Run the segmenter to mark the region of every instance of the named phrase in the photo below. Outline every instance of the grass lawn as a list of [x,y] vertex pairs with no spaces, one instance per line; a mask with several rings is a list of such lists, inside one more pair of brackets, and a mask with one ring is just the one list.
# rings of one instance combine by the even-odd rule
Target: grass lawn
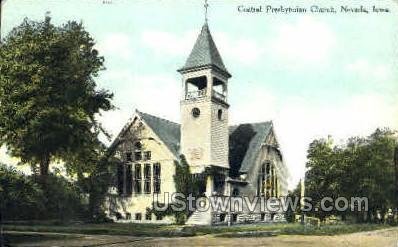
[[257,237],[261,236],[284,235],[329,235],[327,236],[335,235],[352,233],[356,232],[369,231],[387,228],[390,226],[386,225],[366,224],[350,224],[328,225],[324,225],[319,227],[315,226],[304,226],[300,224],[266,224],[262,225],[237,225],[229,228],[227,227],[196,227],[195,232],[201,234],[219,234],[216,236],[223,237],[251,237],[249,236]]
[[8,224],[4,225],[4,231],[34,232],[47,232],[68,233],[91,234],[116,235],[144,236],[159,237],[167,237],[194,236],[210,234],[216,234],[216,236],[230,237],[239,236],[256,236],[281,235],[334,235],[388,228],[388,225],[364,224],[348,224],[316,226],[303,226],[299,224],[260,224],[246,225],[220,226],[192,226],[164,225],[123,223],[108,223],[104,224],[77,224],[59,225],[37,224],[33,225],[19,224]]
[[15,233],[6,233],[4,237],[4,242],[7,244],[16,244],[28,242],[46,241],[49,240],[61,240],[66,241],[70,239],[75,239],[79,237],[68,235],[49,235],[45,233],[41,234],[42,233],[35,234]]
[[105,223],[103,224],[74,224],[60,225],[38,224],[33,225],[21,224],[8,224],[4,225],[4,230],[7,231],[32,232],[44,232],[67,233],[73,233],[93,235],[97,234],[108,235],[120,235],[143,236],[163,237],[184,236],[194,236],[190,233],[183,232],[181,226],[173,225],[138,224],[128,223],[125,224],[121,223]]

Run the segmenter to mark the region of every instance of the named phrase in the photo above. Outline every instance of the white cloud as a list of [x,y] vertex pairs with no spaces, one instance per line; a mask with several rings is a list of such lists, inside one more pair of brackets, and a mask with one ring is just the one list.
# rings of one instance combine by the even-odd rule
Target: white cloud
[[[277,99],[271,91],[267,89],[253,86],[247,86],[245,90],[235,91],[234,97],[237,97],[230,100],[235,100],[236,104],[233,104],[232,113],[229,120],[231,124],[238,124],[244,122],[262,122],[274,119],[277,115]],[[246,100],[240,100],[242,99],[248,99]]]
[[380,81],[382,82],[387,80],[391,78],[391,70],[388,66],[384,64],[380,64],[372,62],[366,59],[358,59],[352,63],[346,65],[345,68],[348,72],[353,73],[354,73],[363,79],[368,79],[376,81]]
[[[335,34],[328,25],[312,17],[306,16],[297,19],[297,22],[290,24],[283,24],[277,29],[273,29],[273,34],[268,37],[259,36],[256,38],[236,37],[224,32],[212,32],[216,45],[225,61],[246,65],[252,65],[257,62],[261,62],[261,58],[270,54],[275,61],[291,62],[294,66],[313,64],[321,65],[328,62],[332,55],[337,42]],[[181,35],[160,31],[150,31],[144,33],[142,40],[150,47],[160,54],[188,55],[198,34],[197,32],[193,31]]]
[[317,138],[326,137],[330,134],[337,142],[342,141],[352,136],[366,136],[370,134],[378,127],[386,127],[398,129],[398,105],[390,103],[389,99],[380,94],[370,93],[352,96],[350,99],[344,102],[331,102],[327,106],[314,104],[310,99],[298,97],[284,98],[283,102],[279,102],[271,90],[253,90],[257,92],[252,98],[241,105],[233,108],[231,114],[234,119],[239,119],[239,122],[247,122],[272,120],[284,154],[286,163],[292,176],[290,183],[291,187],[296,185],[304,173],[307,151],[310,142]]
[[[138,76],[134,76],[131,88],[131,98],[133,101],[133,107],[138,107],[142,111],[146,111],[161,117],[168,117],[175,121],[179,119],[179,106],[181,86],[180,80],[177,79],[168,75],[142,75]],[[145,85],[145,93],[143,90],[142,85]]]
[[[163,31],[158,31],[155,30],[151,31],[147,31],[142,34],[141,39],[143,45],[148,47],[154,51],[158,55],[188,56],[193,47],[199,33],[195,31],[186,32],[181,35]],[[230,36],[223,32],[216,32],[212,34],[218,49],[222,57],[226,62],[226,60],[240,63],[244,65],[249,65],[254,63],[263,53],[265,48],[253,39],[243,38],[235,38]]]
[[106,79],[112,81],[123,81],[123,87],[118,89],[118,92],[115,96],[114,102],[119,109],[109,112],[103,113],[103,115],[100,119],[106,129],[115,137],[127,121],[132,115],[135,109],[174,121],[179,121],[179,102],[180,100],[179,93],[181,89],[181,84],[179,80],[171,76],[159,74],[147,75],[137,75],[128,70],[115,70],[108,73]]
[[221,55],[225,60],[233,62],[238,62],[244,65],[251,65],[258,61],[259,58],[263,55],[265,51],[265,47],[261,45],[258,41],[254,39],[244,38],[236,38],[232,37],[225,33],[216,33],[214,34],[214,38]]
[[382,95],[374,94],[355,95],[345,103],[337,103],[330,104],[328,108],[312,105],[304,99],[286,103],[285,107],[283,107],[278,121],[280,131],[281,141],[284,147],[286,158],[292,174],[297,174],[292,178],[298,183],[298,174],[303,174],[306,157],[306,152],[309,144],[314,138],[325,137],[330,134],[338,141],[355,135],[366,136],[373,132],[377,127],[383,127],[398,128],[398,106],[390,104]]
[[329,26],[314,18],[309,16],[298,18],[298,21],[292,24],[282,24],[276,31],[276,37],[272,40],[268,44],[276,59],[280,59],[284,61],[292,62],[296,66],[304,64],[316,64],[321,65],[328,62],[331,55],[336,44],[336,36]]
[[121,33],[109,33],[103,40],[99,40],[99,41],[96,45],[96,49],[98,49],[100,53],[100,55],[104,55],[107,57],[112,57],[116,58],[127,59],[131,58],[133,51],[133,47],[132,42],[130,38],[127,34]]
[[173,33],[162,31],[153,30],[151,31],[145,31],[141,36],[141,41],[143,45],[148,47],[152,49],[156,54],[160,55],[184,55],[188,56],[188,55],[192,48],[194,43],[197,36],[197,32],[191,31],[192,32],[187,32],[181,35],[177,35]]

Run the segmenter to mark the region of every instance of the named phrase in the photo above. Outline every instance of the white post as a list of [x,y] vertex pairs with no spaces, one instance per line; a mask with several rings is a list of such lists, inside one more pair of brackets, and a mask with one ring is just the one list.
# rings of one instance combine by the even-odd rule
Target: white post
[[300,198],[301,196],[300,200],[301,212],[302,210],[301,215],[302,213],[301,218],[301,224],[305,225],[305,215],[303,211],[304,205],[305,188],[305,176],[304,174],[304,179],[303,177],[300,181],[301,189]]
[[211,196],[214,190],[214,186],[213,177],[210,175],[208,175],[206,179],[206,196],[209,197]]

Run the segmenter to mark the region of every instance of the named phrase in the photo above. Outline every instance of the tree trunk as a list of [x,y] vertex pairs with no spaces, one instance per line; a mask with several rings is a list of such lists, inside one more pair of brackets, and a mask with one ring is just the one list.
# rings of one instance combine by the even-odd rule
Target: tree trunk
[[367,221],[365,222],[370,223],[372,223],[372,219],[373,221],[372,217],[372,213],[370,209],[368,209],[367,216]]
[[46,178],[49,172],[49,167],[50,159],[48,154],[43,155],[43,156],[40,161],[40,175],[43,180],[46,180]]
[[4,241],[3,228],[3,202],[1,202],[0,209],[0,247],[4,247],[5,245]]
[[358,212],[353,213],[355,214],[355,220],[357,224],[360,223],[362,223],[363,219],[362,214],[361,213],[357,211]]

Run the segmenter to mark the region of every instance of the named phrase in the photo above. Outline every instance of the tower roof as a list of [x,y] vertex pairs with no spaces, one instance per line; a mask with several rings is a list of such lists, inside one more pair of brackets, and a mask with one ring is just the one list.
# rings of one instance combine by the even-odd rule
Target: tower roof
[[223,72],[229,77],[231,76],[227,70],[224,64],[214,41],[210,32],[207,22],[203,26],[201,32],[198,37],[194,46],[185,64],[182,68],[177,71],[182,72],[189,70],[192,70],[209,67],[214,67]]

